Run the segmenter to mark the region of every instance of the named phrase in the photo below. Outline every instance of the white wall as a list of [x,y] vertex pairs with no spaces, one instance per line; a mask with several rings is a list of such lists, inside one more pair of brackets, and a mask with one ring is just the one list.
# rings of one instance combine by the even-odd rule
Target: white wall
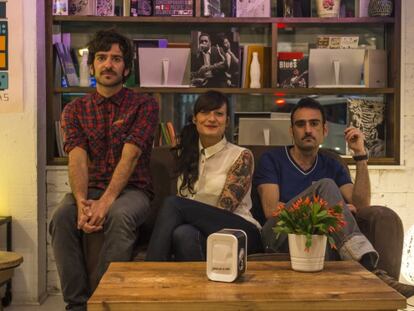
[[386,170],[371,170],[370,173],[373,189],[373,204],[384,204],[396,210],[402,219],[406,232],[414,223],[414,184],[413,180],[414,172],[414,73],[414,15],[414,1],[403,1],[402,20],[402,63],[401,67],[402,73],[402,92],[401,96],[402,104],[402,117],[401,121],[402,127],[402,135],[403,147],[401,151],[404,158],[404,169]]
[[45,104],[44,75],[44,11],[43,0],[13,0],[7,2],[7,13],[9,21],[9,59],[11,67],[17,64],[22,67],[22,71],[10,69],[10,75],[18,78],[17,89],[13,89],[14,94],[10,92],[10,98],[16,98],[20,94],[22,98],[22,108],[19,112],[0,113],[0,178],[0,213],[11,215],[13,219],[13,240],[14,250],[24,256],[24,263],[16,270],[13,280],[13,302],[37,303],[45,293],[46,280],[45,227],[45,204],[44,158],[45,149],[44,134]]

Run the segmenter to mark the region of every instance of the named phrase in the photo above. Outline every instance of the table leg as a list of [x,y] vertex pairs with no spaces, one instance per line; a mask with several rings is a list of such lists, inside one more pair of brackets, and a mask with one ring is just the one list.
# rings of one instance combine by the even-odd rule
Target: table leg
[[[6,289],[4,297],[1,299],[0,310],[1,311],[3,306],[6,307],[10,305],[12,300],[12,288],[11,277],[10,279],[6,284]],[[11,221],[9,221],[6,226],[6,241],[7,239],[6,245],[7,251],[12,251],[12,232]]]

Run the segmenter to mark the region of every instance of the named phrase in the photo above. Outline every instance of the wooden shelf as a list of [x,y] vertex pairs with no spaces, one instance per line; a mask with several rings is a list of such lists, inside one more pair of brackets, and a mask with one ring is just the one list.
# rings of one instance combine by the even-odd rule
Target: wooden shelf
[[[165,33],[174,40],[182,40],[183,35],[188,36],[192,29],[209,29],[213,30],[234,27],[248,30],[248,34],[257,37],[258,42],[271,46],[272,52],[269,64],[271,74],[269,88],[252,89],[246,88],[214,88],[226,94],[254,96],[300,97],[314,95],[355,95],[368,96],[383,95],[386,104],[385,109],[386,116],[385,125],[387,132],[386,140],[387,152],[387,157],[369,159],[369,165],[399,165],[401,151],[399,142],[401,137],[399,121],[401,110],[400,96],[401,90],[401,61],[400,57],[401,37],[401,0],[394,0],[394,17],[329,18],[308,17],[298,18],[271,17],[267,18],[201,17],[202,0],[195,0],[195,16],[179,17],[157,16],[141,17],[111,16],[51,16],[53,0],[45,0],[46,18],[46,48],[47,94],[47,151],[48,165],[67,165],[67,158],[57,158],[56,141],[54,127],[54,121],[59,119],[63,103],[62,95],[79,95],[94,92],[94,88],[75,87],[63,88],[54,86],[55,76],[54,65],[53,34],[60,31],[75,34],[78,41],[86,39],[86,33],[92,33],[103,27],[116,25],[128,34],[141,34],[154,26],[154,35]],[[277,82],[277,54],[278,42],[286,35],[292,35],[282,28],[309,29],[312,34],[329,33],[332,28],[334,33],[343,29],[355,29],[360,36],[366,28],[369,34],[371,30],[384,41],[382,46],[388,53],[388,83],[393,87],[383,88],[276,88]],[[131,87],[135,92],[161,94],[166,94],[161,99],[167,101],[173,100],[169,94],[199,94],[209,90],[205,88],[149,88]],[[256,97],[254,101],[265,101],[269,99]],[[251,38],[243,34],[245,41],[250,42]],[[353,163],[352,159],[345,159],[349,163]],[[322,28],[315,32],[312,28]],[[256,35],[256,29],[260,29]]]
[[68,157],[54,157],[48,161],[48,165],[53,166],[60,166],[67,165],[68,163]]
[[[394,94],[394,88],[262,88],[258,89],[242,88],[217,88],[217,90],[227,94],[256,94],[271,95],[277,93],[278,96],[291,95],[320,95],[343,94],[360,94],[364,95],[387,94]],[[195,94],[207,92],[207,88],[149,88],[131,87],[134,91],[142,93],[174,93]],[[61,93],[87,93],[94,92],[95,88],[77,87],[69,87],[67,88],[55,88],[54,92],[58,94]]]
[[78,22],[87,23],[154,23],[182,23],[231,24],[271,24],[275,23],[292,24],[302,24],[306,25],[313,24],[390,24],[394,23],[394,17],[372,17],[350,18],[319,18],[315,17],[293,18],[281,18],[277,17],[263,18],[246,18],[226,17],[222,18],[212,17],[161,17],[155,16],[141,17],[119,16],[53,16],[53,23],[65,23],[69,22],[80,23]]

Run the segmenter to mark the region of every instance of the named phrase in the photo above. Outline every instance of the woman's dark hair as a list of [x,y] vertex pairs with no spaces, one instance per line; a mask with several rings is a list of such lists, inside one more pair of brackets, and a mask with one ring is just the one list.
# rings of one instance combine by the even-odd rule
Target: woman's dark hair
[[193,114],[189,120],[189,123],[183,127],[179,137],[177,146],[173,149],[177,158],[177,175],[182,175],[183,179],[179,189],[180,195],[184,195],[183,192],[186,188],[191,194],[194,194],[194,185],[198,178],[199,151],[199,147],[198,143],[199,139],[199,135],[197,131],[196,126],[193,122],[193,116],[196,116],[200,112],[207,112],[218,109],[224,105],[226,105],[228,117],[230,114],[230,106],[227,97],[222,93],[215,91],[209,91],[199,96],[195,103],[193,110]]
[[97,32],[89,43],[87,44],[88,48],[88,65],[92,65],[94,61],[96,53],[100,51],[109,51],[113,44],[118,44],[120,49],[123,54],[123,58],[125,66],[125,69],[129,69],[129,72],[127,76],[124,76],[124,83],[131,72],[132,65],[133,59],[133,50],[131,42],[128,38],[118,33],[115,29],[111,28],[112,29],[102,30]]

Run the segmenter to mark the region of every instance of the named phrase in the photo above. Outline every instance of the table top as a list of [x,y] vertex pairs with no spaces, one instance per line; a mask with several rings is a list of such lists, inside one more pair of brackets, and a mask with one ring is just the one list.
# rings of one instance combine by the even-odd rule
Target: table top
[[158,310],[167,306],[167,310],[237,310],[395,310],[406,307],[406,299],[356,262],[349,261],[326,262],[324,271],[313,273],[296,272],[290,269],[290,262],[249,262],[245,274],[234,283],[213,282],[207,279],[206,272],[206,263],[142,262],[112,263],[88,303],[88,310]]
[[0,270],[8,269],[17,267],[18,266],[23,262],[23,257],[17,253],[11,252],[0,251]]

